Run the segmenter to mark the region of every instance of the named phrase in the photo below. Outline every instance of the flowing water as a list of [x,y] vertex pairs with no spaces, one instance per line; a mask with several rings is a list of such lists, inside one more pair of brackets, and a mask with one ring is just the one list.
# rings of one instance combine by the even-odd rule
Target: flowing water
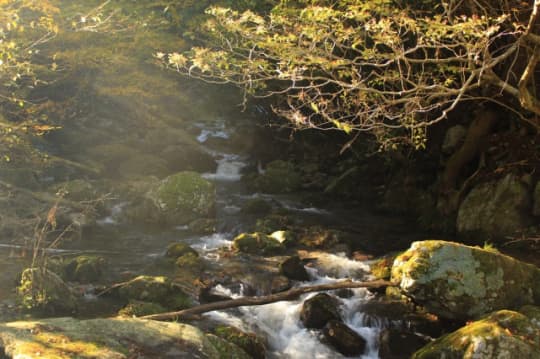
[[[68,180],[85,179],[111,195],[106,206],[93,226],[83,228],[79,237],[62,244],[50,254],[98,253],[108,259],[110,279],[120,279],[151,271],[156,260],[162,257],[168,244],[180,241],[188,243],[216,266],[220,267],[222,259],[219,249],[230,246],[235,235],[252,227],[255,219],[242,213],[240,209],[249,199],[262,198],[274,206],[284,208],[302,225],[316,224],[343,229],[347,227],[366,243],[374,238],[394,235],[384,231],[386,219],[370,213],[369,207],[354,211],[332,204],[317,206],[303,201],[301,195],[270,195],[248,191],[241,179],[245,172],[256,172],[261,163],[254,153],[258,146],[265,146],[256,135],[256,128],[265,114],[258,111],[241,113],[227,90],[209,89],[178,78],[173,74],[141,66],[131,69],[134,75],[147,71],[168,90],[162,94],[155,88],[144,88],[149,84],[140,83],[141,91],[149,91],[153,95],[143,98],[108,94],[101,89],[111,87],[112,80],[105,74],[96,74],[90,91],[101,90],[99,96],[92,92],[81,97],[87,98],[86,109],[81,116],[76,116],[60,130],[47,136],[38,143],[46,151],[73,161],[101,169],[99,176],[88,172],[62,168],[38,173],[38,180],[42,188]],[[205,178],[215,182],[217,187],[216,224],[215,233],[193,236],[186,226],[163,228],[127,221],[123,216],[132,199],[116,190],[122,183],[144,175],[164,176],[176,172],[171,163],[159,166],[166,154],[184,149],[187,143],[199,145],[206,155],[210,155],[214,163],[209,166],[196,159],[185,165],[201,172]],[[267,337],[270,357],[291,358],[339,358],[339,354],[319,340],[319,332],[305,329],[298,320],[302,304],[311,294],[296,301],[282,302],[232,311],[208,313],[206,317],[260,333]],[[393,324],[382,321],[367,320],[360,307],[374,298],[374,294],[364,289],[355,289],[352,297],[342,300],[343,321],[367,340],[368,346],[363,358],[378,358],[377,338],[382,328]],[[13,290],[17,273],[29,263],[23,249],[31,245],[31,239],[1,237],[0,242],[0,299],[6,311],[13,306]],[[294,285],[328,283],[342,278],[369,279],[369,263],[353,260],[336,253],[308,268],[312,280]],[[232,297],[243,296],[242,287],[234,289],[218,286],[214,289]],[[100,300],[92,295],[92,289],[87,289],[88,305]],[[251,266],[248,262],[242,269],[247,277]],[[108,151],[96,152],[106,146],[110,146]],[[179,92],[171,94],[171,86]],[[375,221],[381,224],[373,230]]]

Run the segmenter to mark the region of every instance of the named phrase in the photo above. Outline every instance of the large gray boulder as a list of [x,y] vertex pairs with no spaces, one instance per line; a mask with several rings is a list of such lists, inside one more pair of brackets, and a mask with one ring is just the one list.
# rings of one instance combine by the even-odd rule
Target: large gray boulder
[[124,359],[137,357],[154,358],[209,358],[213,359],[230,358],[246,359],[250,358],[241,348],[213,335],[204,333],[196,327],[180,323],[151,321],[129,318],[120,318],[81,320],[70,318],[55,318],[36,321],[25,321],[6,323],[0,323],[0,347],[4,349],[6,356],[12,358],[56,358],[60,359],[79,358]]
[[528,186],[512,173],[500,180],[484,183],[472,189],[468,195],[466,196],[459,209],[457,219],[457,229],[460,234],[480,234],[489,238],[502,238],[506,236],[513,235],[518,231],[528,226],[530,221],[526,212],[530,202]]
[[141,192],[146,189],[146,192],[141,193],[137,193],[137,189],[131,189],[136,199],[126,210],[125,216],[130,220],[145,223],[178,225],[187,224],[199,218],[213,217],[215,205],[215,185],[211,182],[203,178],[199,173],[188,171],[183,171],[167,177],[160,181],[155,181],[150,179],[146,185],[139,185]]
[[402,293],[422,305],[429,311],[441,317],[450,319],[467,320],[501,309],[515,309],[527,304],[532,304],[540,301],[540,269],[533,265],[527,264],[497,252],[450,242],[435,240],[413,242],[409,250],[398,256],[394,261],[391,280],[399,284]]
[[412,358],[418,359],[461,358],[489,359],[496,358],[518,358],[522,359],[529,358],[540,358],[540,308],[531,306],[527,306],[518,311],[502,310],[491,314],[483,319],[470,323],[466,326],[454,332],[444,336],[429,344],[413,354]]

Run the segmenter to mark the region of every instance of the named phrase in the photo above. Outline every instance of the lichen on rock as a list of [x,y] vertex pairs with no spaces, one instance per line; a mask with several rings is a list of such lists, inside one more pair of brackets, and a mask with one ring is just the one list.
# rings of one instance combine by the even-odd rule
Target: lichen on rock
[[495,312],[480,320],[470,323],[454,332],[444,336],[427,345],[415,353],[412,357],[417,359],[440,358],[471,358],[480,359],[503,358],[540,358],[540,308],[531,306],[527,306],[518,311],[502,310]]
[[501,254],[475,247],[444,241],[432,240],[412,243],[411,248],[396,258],[392,270],[392,280],[398,283],[403,293],[435,314],[445,318],[463,320],[475,318],[495,310],[507,308],[514,309],[526,304],[532,304],[538,297],[538,285],[540,278],[540,270],[536,267]]

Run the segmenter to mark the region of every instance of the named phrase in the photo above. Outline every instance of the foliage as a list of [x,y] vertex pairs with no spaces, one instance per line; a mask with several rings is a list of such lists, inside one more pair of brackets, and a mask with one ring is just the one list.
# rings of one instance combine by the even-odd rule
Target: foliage
[[[211,17],[204,25],[204,46],[194,47],[187,53],[156,54],[163,64],[183,74],[210,82],[233,83],[244,89],[246,96],[267,97],[277,95],[284,100],[273,108],[296,128],[338,129],[348,134],[368,132],[374,135],[383,146],[393,147],[398,143],[405,142],[424,149],[427,127],[444,119],[460,102],[486,100],[494,101],[515,112],[525,120],[533,122],[523,115],[527,110],[539,113],[535,98],[531,99],[528,86],[532,75],[526,71],[538,61],[536,52],[530,49],[537,39],[532,30],[540,2],[536,1],[524,11],[505,2],[498,5],[488,1],[420,1],[410,2],[394,0],[283,0],[266,15],[247,10],[243,12],[224,7],[212,6],[206,10]],[[516,59],[524,53],[529,62],[525,65]]]
[[27,98],[28,93],[46,81],[37,76],[37,72],[50,72],[55,70],[53,62],[47,62],[41,57],[40,46],[49,41],[57,35],[58,29],[54,17],[58,14],[59,10],[47,0],[43,1],[27,0],[20,1],[10,0],[0,0],[0,152],[3,161],[10,161],[13,154],[10,149],[19,146],[19,150],[26,154],[32,151],[23,145],[24,141],[22,137],[27,133],[41,134],[52,129],[51,125],[41,122],[35,109],[26,108],[33,103]]

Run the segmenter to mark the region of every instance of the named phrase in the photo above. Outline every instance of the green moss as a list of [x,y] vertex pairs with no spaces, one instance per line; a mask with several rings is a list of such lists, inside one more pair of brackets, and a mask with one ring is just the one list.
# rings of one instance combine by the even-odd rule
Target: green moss
[[139,276],[127,282],[118,289],[119,296],[129,301],[135,300],[156,303],[160,304],[167,308],[176,309],[181,309],[186,308],[192,305],[192,299],[168,278],[163,276]]
[[186,243],[182,243],[178,242],[177,243],[173,243],[169,245],[166,252],[166,256],[170,258],[177,258],[184,255],[189,254],[191,254],[198,258],[198,253]]
[[257,190],[268,193],[289,193],[300,189],[302,182],[301,174],[297,171],[292,163],[280,160],[276,160],[268,164],[264,173],[259,175],[253,179],[251,185]]
[[190,271],[197,271],[195,272],[202,271],[205,267],[205,261],[197,254],[191,253],[187,253],[177,258],[176,262],[175,262],[177,266],[183,269]]
[[393,263],[395,259],[399,254],[390,254],[375,260],[375,261],[370,264],[371,273],[378,279],[386,280],[390,280],[392,268]]
[[106,261],[103,257],[90,255],[82,255],[84,256],[79,256],[68,261],[65,265],[63,270],[65,278],[70,281],[74,281],[82,283],[95,283],[102,279],[106,265]]
[[229,342],[234,344],[241,348],[254,359],[264,359],[266,350],[264,342],[258,337],[253,333],[246,333],[234,327],[228,326],[218,326],[214,331],[216,335],[224,339]]
[[454,332],[444,336],[429,344],[415,353],[412,358],[477,358],[481,359],[498,358],[535,358],[540,357],[540,310],[536,307],[527,306],[522,309],[522,313],[508,310],[502,310],[494,313],[478,321],[470,323],[466,326]]
[[76,310],[77,306],[77,301],[71,290],[61,278],[56,274],[44,268],[28,268],[22,272],[20,284],[17,288],[17,293],[23,306],[28,309],[54,313],[70,313]]
[[217,355],[211,356],[211,358],[220,359],[247,359],[252,358],[238,346],[212,334],[206,334],[206,337],[213,346]]
[[202,178],[199,173],[186,171],[170,176],[163,180],[157,189],[155,198],[157,206],[165,213],[173,216],[176,218],[183,218],[183,223],[187,223],[198,216],[209,216],[213,213],[215,202],[215,186],[210,182]]
[[272,254],[276,254],[283,251],[285,247],[278,241],[270,236],[259,232],[248,234],[250,233],[243,233],[239,235],[234,239],[233,244],[233,248],[241,252],[253,254],[260,254],[265,255]]

